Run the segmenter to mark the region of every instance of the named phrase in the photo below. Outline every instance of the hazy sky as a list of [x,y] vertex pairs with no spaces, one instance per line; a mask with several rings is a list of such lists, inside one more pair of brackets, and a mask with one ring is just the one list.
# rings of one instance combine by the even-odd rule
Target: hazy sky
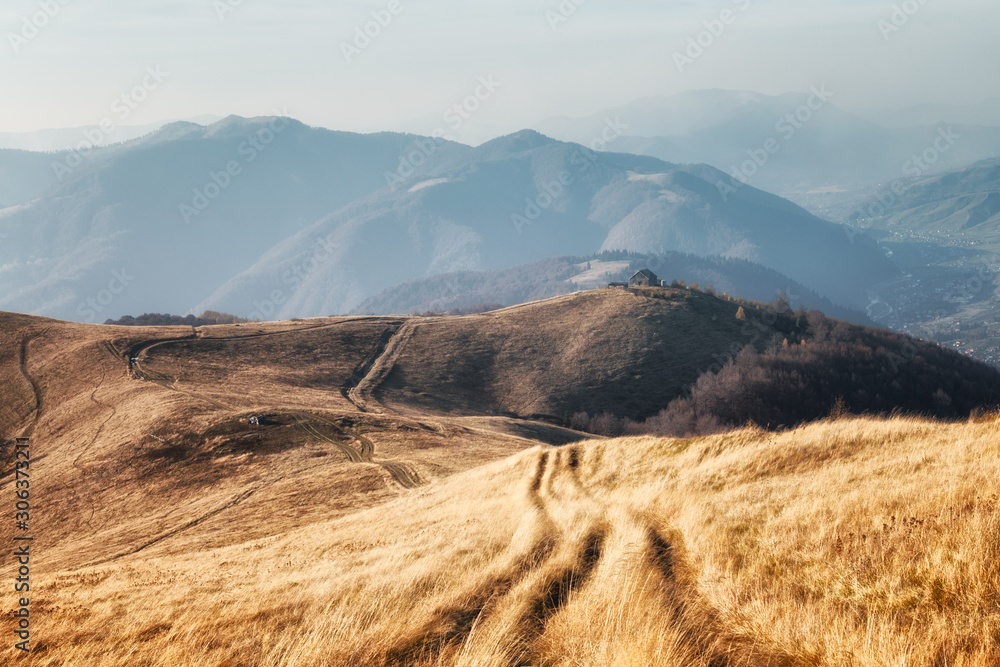
[[[120,124],[121,104],[112,112],[113,103],[145,80],[152,90],[140,94],[123,125],[209,114],[266,115],[277,109],[312,125],[365,131],[433,126],[450,106],[475,93],[481,76],[500,83],[468,121],[487,129],[512,130],[557,114],[584,115],[640,97],[705,88],[725,88],[774,93],[805,90],[822,82],[837,90],[840,106],[891,107],[928,102],[974,103],[1000,92],[1000,3],[990,0],[912,0],[897,3],[915,11],[898,30],[886,36],[877,22],[891,20],[894,2],[843,0],[723,0],[704,2],[660,0],[562,0],[530,0],[285,0],[55,0],[5,0],[0,7],[0,133],[95,124],[106,118]],[[702,35],[705,51],[680,73],[673,57],[725,10],[731,11],[720,35]],[[355,42],[355,30],[373,20],[372,11],[393,17],[371,44],[346,58],[341,44]],[[160,67],[160,83],[145,72]]]

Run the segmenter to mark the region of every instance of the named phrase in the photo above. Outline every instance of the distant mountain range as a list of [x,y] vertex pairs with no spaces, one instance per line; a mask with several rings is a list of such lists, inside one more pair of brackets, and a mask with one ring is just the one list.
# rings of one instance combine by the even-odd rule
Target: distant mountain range
[[[176,121],[162,121],[140,125],[106,124],[104,128],[99,125],[91,125],[72,128],[58,128],[16,133],[0,133],[0,149],[10,149],[43,152],[70,150],[77,148],[81,143],[103,146],[132,140],[154,132],[166,125]],[[220,121],[221,117],[213,115],[203,115],[182,120],[202,125],[207,125]]]
[[934,125],[943,122],[964,125],[988,127],[1000,127],[1000,98],[991,98],[978,103],[965,105],[955,104],[922,104],[893,109],[851,109],[854,113],[866,119],[888,127],[909,127]]
[[[849,190],[900,177],[906,163],[935,147],[939,131],[951,121],[954,140],[927,163],[927,172],[957,167],[1000,154],[1000,115],[991,116],[989,104],[978,112],[946,113],[947,109],[935,107],[900,112],[895,117],[887,113],[871,114],[888,124],[881,125],[838,108],[836,91],[820,86],[809,92],[770,96],[757,93],[720,90],[691,91],[668,97],[649,97],[582,118],[558,117],[538,123],[537,130],[559,139],[601,146],[609,121],[621,129],[622,136],[608,143],[608,149],[650,155],[673,163],[707,163],[753,185],[788,197],[817,190]],[[969,123],[993,117],[989,127]]]
[[1000,159],[992,159],[979,162],[969,167],[912,181],[907,178],[883,188],[852,215],[849,222],[860,227],[872,227],[886,230],[992,242],[1000,241]]
[[656,253],[675,251],[705,256],[718,255],[750,260],[774,269],[844,305],[860,304],[866,286],[895,274],[895,268],[870,239],[851,239],[841,227],[821,220],[788,202],[749,187],[727,192],[725,175],[707,166],[681,167],[644,157],[598,153],[527,131],[492,141],[436,163],[393,189],[384,188],[326,217],[286,240],[196,307],[229,312],[260,294],[275,293],[283,303],[265,304],[284,317],[294,312],[327,313],[351,311],[366,298],[415,277],[469,270],[495,270],[552,256],[610,250]]
[[153,310],[180,313],[207,308],[262,319],[350,312],[371,297],[412,279],[460,271],[498,270],[551,257],[619,250],[647,253],[675,252],[749,260],[781,273],[838,304],[859,306],[867,286],[898,273],[872,239],[852,235],[781,198],[736,183],[709,166],[681,166],[642,156],[601,153],[525,130],[474,148],[441,140],[393,133],[362,135],[314,129],[288,119],[231,117],[207,127],[189,123],[173,123],[146,137],[81,155],[71,152],[44,155],[0,150],[0,168],[19,179],[5,185],[0,230],[0,308],[91,322]]
[[[312,129],[288,119],[245,119],[232,117],[208,127],[187,123],[172,124],[143,139],[89,153],[59,181],[51,177],[54,169],[77,163],[72,152],[44,156],[50,179],[57,181],[41,194],[0,212],[0,233],[7,234],[0,247],[0,308],[86,321],[152,310],[184,312],[288,236],[361,195],[385,187],[385,166],[396,163],[413,138],[401,135],[357,135]],[[37,168],[37,154],[0,151],[0,163],[24,161]]]

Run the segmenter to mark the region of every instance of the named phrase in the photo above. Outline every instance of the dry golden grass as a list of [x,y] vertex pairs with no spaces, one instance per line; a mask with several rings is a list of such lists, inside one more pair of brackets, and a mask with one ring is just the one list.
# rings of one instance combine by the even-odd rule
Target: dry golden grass
[[[184,335],[176,330],[100,328],[5,315],[0,329],[1,429],[3,437],[33,433],[32,655],[0,645],[0,662],[30,665],[473,667],[493,665],[754,667],[796,665],[1000,666],[1000,416],[953,425],[909,419],[841,418],[778,434],[753,429],[689,440],[627,438],[542,447],[538,441],[565,442],[574,434],[543,424],[500,417],[448,415],[464,390],[442,397],[430,417],[402,399],[403,381],[432,380],[447,368],[416,369],[440,320],[422,321],[407,345],[380,345],[402,328],[398,320],[337,320],[201,329],[201,342],[154,347],[142,362],[152,381],[130,378],[115,351],[145,340]],[[352,398],[348,378],[370,366],[388,388],[383,397],[371,377]],[[512,376],[494,385],[531,401],[531,379]],[[472,318],[459,318],[442,355],[455,353]],[[519,326],[539,315],[529,306],[501,314]],[[605,303],[604,321],[613,322],[628,304],[615,296]],[[13,506],[10,475],[0,478],[0,508]],[[277,424],[251,430],[245,417],[273,413]],[[0,559],[0,581],[12,581],[12,560]],[[276,335],[237,341],[216,340],[249,333]],[[0,524],[0,542],[10,545],[10,521]],[[8,620],[15,600],[9,593],[0,603]],[[557,378],[569,356],[548,367]],[[405,489],[401,469],[420,485]],[[311,365],[281,370],[298,357]],[[389,413],[377,401],[394,396]]]
[[49,575],[37,631],[42,642],[31,665],[732,665],[1000,665],[1000,437],[1000,419],[994,416],[978,422],[946,425],[910,419],[829,421],[779,435],[752,430],[692,440],[624,439],[534,449],[437,483],[384,505],[245,544],[152,558],[128,558],[91,568]]
[[405,347],[398,351],[393,370],[375,396],[390,408],[405,411],[417,409],[425,414],[464,414],[509,413],[525,416],[543,414],[569,418],[575,411],[586,410],[596,414],[608,409],[618,415],[654,413],[685,391],[705,370],[751,343],[762,349],[776,331],[760,323],[744,332],[745,322],[735,319],[739,305],[685,289],[660,288],[637,290],[596,290],[550,299],[474,316],[418,320]]

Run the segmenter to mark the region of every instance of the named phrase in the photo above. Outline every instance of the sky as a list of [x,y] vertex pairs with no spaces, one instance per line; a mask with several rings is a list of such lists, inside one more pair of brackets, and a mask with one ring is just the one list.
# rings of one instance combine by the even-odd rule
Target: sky
[[112,123],[134,125],[205,115],[288,115],[312,125],[354,131],[453,129],[460,112],[465,133],[488,135],[514,131],[555,115],[583,116],[642,97],[717,87],[777,94],[824,84],[838,90],[838,104],[845,107],[892,108],[927,103],[972,104],[994,96],[1000,88],[1000,4],[993,0],[909,0],[894,2],[847,0],[463,0],[284,0],[3,0],[0,13],[0,133]]

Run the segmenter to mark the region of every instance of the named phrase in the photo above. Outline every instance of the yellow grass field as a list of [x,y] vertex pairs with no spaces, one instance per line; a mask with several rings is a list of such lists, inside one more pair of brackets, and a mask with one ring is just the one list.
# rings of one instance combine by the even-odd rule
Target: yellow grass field
[[[0,334],[4,437],[31,435],[33,524],[30,655],[14,649],[15,563],[9,555],[0,560],[3,665],[244,666],[793,666],[996,667],[1000,659],[1000,415],[990,414],[959,423],[843,416],[775,434],[755,428],[690,439],[631,438],[596,439],[531,420],[405,408],[405,376],[392,375],[392,360],[405,357],[406,321],[362,318],[185,331],[87,327],[28,318],[9,318]],[[143,350],[131,376],[120,354],[145,340],[191,338]],[[14,487],[9,463],[0,479],[0,508],[12,514]],[[0,527],[0,541],[9,546],[15,533],[10,515]],[[245,422],[252,413],[270,415],[271,425],[254,429]],[[391,408],[379,402],[382,381],[394,392]],[[310,358],[309,367],[281,360]]]
[[[975,423],[944,425],[908,420],[843,419],[777,435],[751,430],[689,441],[627,439],[535,448],[367,510],[270,537],[228,547],[121,561],[49,575],[36,633],[43,638],[31,665],[1000,665],[1000,419],[993,417]],[[267,525],[272,518],[264,511],[253,519]]]

